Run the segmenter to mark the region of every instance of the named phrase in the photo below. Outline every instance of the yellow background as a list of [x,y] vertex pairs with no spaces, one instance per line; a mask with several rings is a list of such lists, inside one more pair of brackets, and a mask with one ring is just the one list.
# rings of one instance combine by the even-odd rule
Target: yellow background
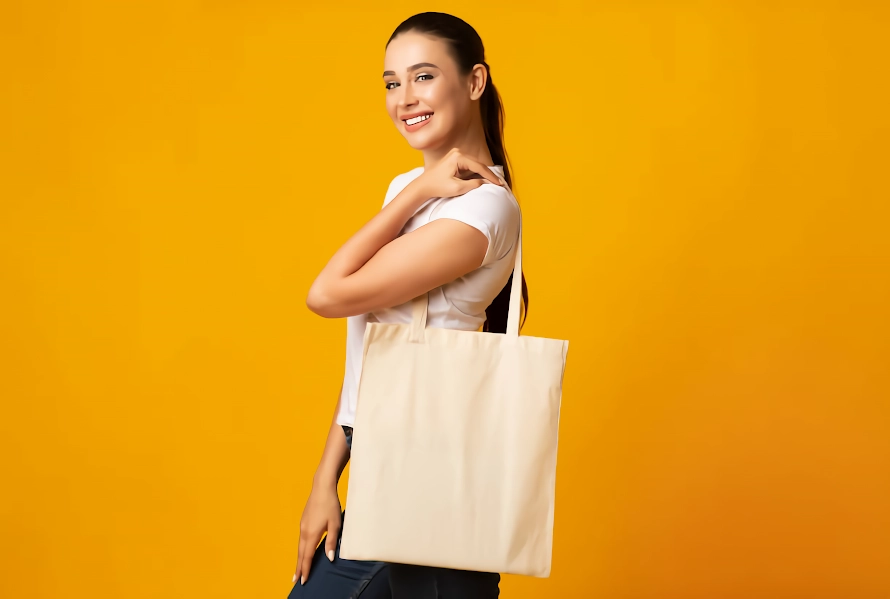
[[422,10],[444,10],[467,19],[482,35],[507,114],[507,145],[525,218],[525,268],[531,299],[525,334],[570,339],[561,424],[553,571],[549,580],[504,576],[501,596],[623,599],[890,598],[890,273],[887,37],[890,15],[885,2],[449,2],[394,8],[361,2],[17,2],[0,8],[0,144],[2,277],[0,595],[5,598],[268,598],[288,595],[296,557],[299,520],[329,425],[343,371],[345,321],[321,319],[305,308],[306,290],[333,251],[378,210],[391,177],[422,164],[385,115],[382,78],[384,42],[402,19]]

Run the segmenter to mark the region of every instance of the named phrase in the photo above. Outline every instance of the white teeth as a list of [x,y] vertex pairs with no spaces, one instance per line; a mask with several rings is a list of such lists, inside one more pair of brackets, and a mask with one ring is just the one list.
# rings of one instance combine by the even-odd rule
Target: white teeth
[[425,114],[427,115],[422,115],[405,121],[407,125],[412,125],[427,119],[432,115],[429,114]]

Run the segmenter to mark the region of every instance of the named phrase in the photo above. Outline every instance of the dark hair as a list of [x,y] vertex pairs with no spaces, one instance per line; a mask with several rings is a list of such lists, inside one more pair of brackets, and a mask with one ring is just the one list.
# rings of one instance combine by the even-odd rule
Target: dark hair
[[[461,75],[468,75],[475,64],[483,64],[488,72],[488,79],[480,101],[481,117],[488,149],[494,163],[503,166],[504,178],[512,190],[513,183],[509,166],[509,161],[503,141],[504,135],[505,114],[500,96],[492,80],[490,68],[486,61],[483,42],[474,28],[460,18],[442,12],[423,12],[409,17],[396,28],[387,42],[386,47],[400,33],[412,31],[437,37],[446,42],[450,54],[457,64]],[[483,326],[483,332],[506,333],[510,296],[514,272],[509,278],[506,284],[486,310],[486,320]],[[519,328],[524,324],[528,311],[528,290],[524,273],[520,273],[522,302],[526,308]]]

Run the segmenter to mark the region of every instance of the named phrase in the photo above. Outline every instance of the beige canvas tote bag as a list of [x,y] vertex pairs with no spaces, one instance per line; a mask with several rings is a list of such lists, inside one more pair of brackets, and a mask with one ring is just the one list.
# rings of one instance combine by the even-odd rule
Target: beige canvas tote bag
[[522,252],[521,217],[506,334],[427,327],[428,293],[414,299],[411,324],[368,323],[365,332],[340,556],[346,559],[383,561],[479,571],[549,577],[551,568],[558,427],[568,340],[519,336]]

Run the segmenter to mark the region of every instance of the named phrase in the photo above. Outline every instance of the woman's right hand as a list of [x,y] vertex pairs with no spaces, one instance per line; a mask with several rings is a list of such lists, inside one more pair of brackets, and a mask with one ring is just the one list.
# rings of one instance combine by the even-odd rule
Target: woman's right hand
[[325,486],[311,491],[301,518],[297,567],[293,579],[295,583],[299,577],[303,585],[308,577],[314,553],[323,534],[327,532],[325,552],[329,560],[333,562],[341,525],[341,507],[336,487]]
[[502,179],[487,166],[475,159],[461,153],[459,149],[453,147],[436,165],[424,170],[422,174],[413,180],[409,185],[421,190],[420,195],[424,202],[431,197],[455,197],[466,193],[486,183],[504,187],[506,182]]

